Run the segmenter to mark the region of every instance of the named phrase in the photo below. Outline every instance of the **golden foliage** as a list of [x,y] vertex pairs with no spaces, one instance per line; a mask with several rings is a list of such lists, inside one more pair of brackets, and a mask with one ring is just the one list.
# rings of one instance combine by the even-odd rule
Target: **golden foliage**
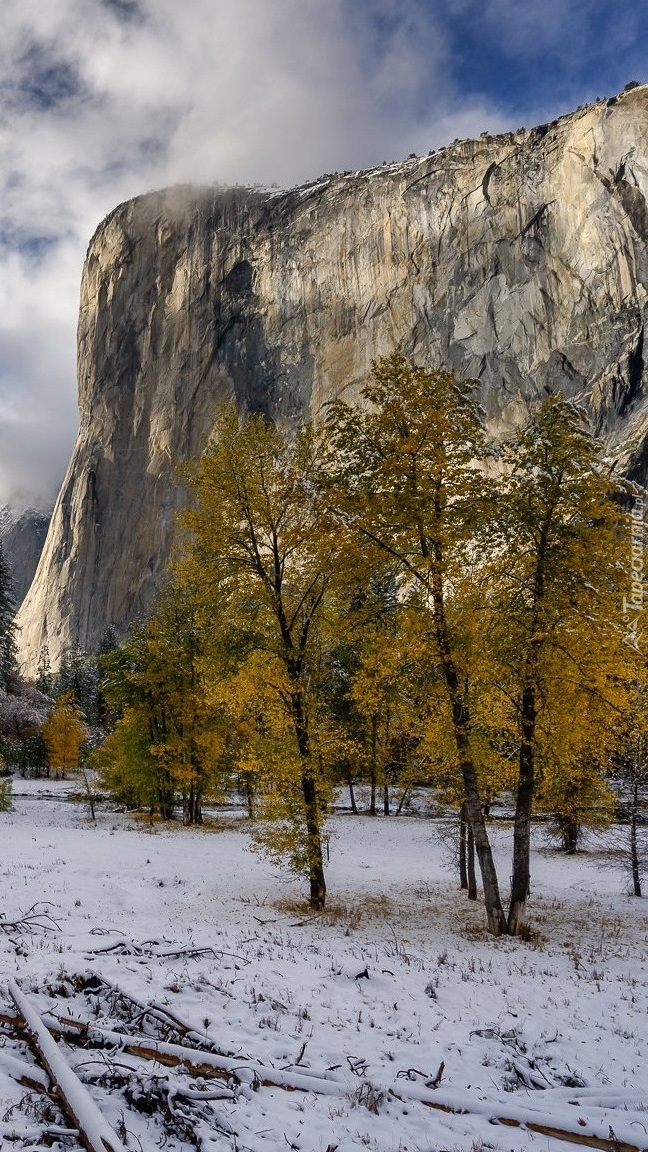
[[50,767],[64,776],[66,772],[76,770],[80,767],[81,752],[87,736],[87,731],[82,719],[81,711],[70,692],[62,695],[56,702],[43,728],[43,734]]

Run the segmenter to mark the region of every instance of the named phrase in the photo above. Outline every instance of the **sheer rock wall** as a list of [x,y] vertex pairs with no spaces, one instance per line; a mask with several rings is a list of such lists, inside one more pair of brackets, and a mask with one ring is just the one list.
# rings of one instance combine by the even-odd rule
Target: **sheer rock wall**
[[146,611],[169,546],[174,510],[183,496],[173,480],[176,463],[199,452],[220,400],[234,396],[242,408],[259,409],[288,423],[317,412],[331,397],[356,395],[370,372],[371,360],[397,345],[430,363],[453,364],[460,373],[480,378],[488,419],[502,430],[519,420],[528,401],[546,388],[559,388],[589,404],[596,426],[628,472],[643,478],[648,466],[648,406],[644,343],[648,282],[648,87],[643,86],[534,130],[461,142],[427,157],[360,173],[324,177],[316,183],[289,192],[180,188],[147,195],[121,205],[101,224],[90,244],[82,280],[78,343],[80,430],[36,576],[19,616],[23,661],[32,670],[45,641],[54,663],[71,641],[94,649],[107,622],[121,626]]

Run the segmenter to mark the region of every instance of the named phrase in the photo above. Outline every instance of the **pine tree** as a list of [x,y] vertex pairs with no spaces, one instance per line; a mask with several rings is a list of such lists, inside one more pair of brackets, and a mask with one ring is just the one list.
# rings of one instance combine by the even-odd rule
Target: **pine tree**
[[118,645],[117,635],[114,626],[111,624],[104,627],[96,657],[97,686],[96,691],[96,712],[97,724],[105,731],[117,717],[112,714],[103,690],[103,684],[106,674],[106,658],[117,649]]
[[98,724],[98,695],[99,669],[96,657],[85,652],[77,641],[63,653],[59,670],[53,682],[53,689],[55,696],[71,694],[82,713],[86,722],[91,726]]
[[44,644],[40,651],[39,655],[35,685],[38,690],[46,695],[51,694],[53,683],[53,677],[51,667],[49,648],[47,644]]
[[0,543],[0,688],[7,691],[16,672],[16,652],[15,607],[13,595],[13,587],[11,574],[1,541]]

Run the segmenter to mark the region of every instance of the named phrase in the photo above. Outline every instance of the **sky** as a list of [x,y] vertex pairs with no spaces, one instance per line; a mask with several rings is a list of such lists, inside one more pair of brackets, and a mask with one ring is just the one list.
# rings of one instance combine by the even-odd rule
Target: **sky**
[[435,149],[456,138],[538,124],[648,77],[648,4],[639,0],[469,0],[46,0],[0,0],[0,502],[19,507],[51,504],[61,482],[77,430],[75,340],[80,279],[87,243],[101,219],[117,204],[132,196],[173,183],[257,183],[287,187],[330,171],[362,168]]

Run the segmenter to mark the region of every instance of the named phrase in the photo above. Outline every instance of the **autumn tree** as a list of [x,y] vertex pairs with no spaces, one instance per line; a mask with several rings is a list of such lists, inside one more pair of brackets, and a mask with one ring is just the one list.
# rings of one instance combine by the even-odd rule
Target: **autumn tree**
[[315,493],[315,481],[320,465],[321,445],[310,427],[300,429],[293,440],[257,413],[242,421],[232,405],[221,413],[208,447],[189,481],[194,504],[183,521],[190,534],[185,562],[202,589],[204,608],[215,619],[228,622],[230,647],[238,650],[241,667],[253,658],[253,679],[274,693],[275,703],[291,733],[293,752],[283,758],[295,767],[282,782],[283,804],[292,808],[292,828],[303,827],[302,857],[310,886],[311,907],[324,908],[326,891],[322,849],[323,791],[327,789],[322,764],[313,745],[313,682],[327,615],[334,611],[336,561],[340,550],[337,535]]
[[569,854],[577,852],[581,842],[584,828],[603,829],[612,822],[616,805],[616,799],[605,778],[599,757],[592,752],[574,761],[561,756],[556,757],[541,773],[537,787],[538,808],[550,816],[553,831],[558,835],[562,850]]
[[190,581],[169,580],[159,595],[149,623],[135,627],[121,646],[103,652],[100,660],[105,673],[100,688],[105,711],[121,715],[95,758],[106,784],[129,803],[137,798],[166,819],[173,818],[177,795],[182,797],[184,824],[202,823],[202,808],[206,793],[213,789],[222,741],[217,718],[207,707],[199,669],[205,630],[200,620],[196,590]]
[[126,706],[114,728],[109,731],[104,741],[92,751],[91,762],[97,773],[101,784],[116,801],[131,809],[146,807],[152,816],[159,811],[164,818],[170,818],[174,815],[175,799],[175,790],[165,768],[151,752],[149,717],[140,706]]
[[[518,933],[529,888],[530,824],[538,777],[539,750],[558,734],[570,747],[563,761],[574,769],[593,732],[609,730],[615,690],[614,669],[620,658],[618,622],[620,610],[619,581],[623,572],[624,512],[613,496],[620,491],[580,411],[561,396],[549,396],[500,451],[497,465],[486,441],[472,382],[459,381],[452,373],[420,369],[397,352],[374,364],[373,382],[362,392],[366,407],[333,404],[327,427],[331,445],[329,495],[342,531],[362,542],[369,567],[376,554],[387,555],[400,566],[402,598],[419,614],[421,635],[426,637],[430,662],[444,687],[445,711],[441,709],[439,734],[452,741],[464,807],[480,865],[489,929],[495,934]],[[504,913],[484,816],[488,795],[488,761],[500,757],[502,785],[510,769],[512,747],[517,759],[512,882],[508,916]],[[494,687],[498,696],[495,725],[486,717],[495,700]],[[567,724],[564,708],[566,699],[577,712]]]
[[50,766],[64,778],[67,771],[75,771],[80,767],[81,753],[87,733],[80,710],[71,692],[61,696],[56,702],[43,728],[43,736]]
[[215,779],[213,768],[218,762],[223,746],[217,715],[207,709],[200,671],[204,645],[204,630],[196,586],[187,579],[183,584],[174,578],[167,585],[158,599],[156,608],[147,630],[148,684],[155,696],[157,710],[164,719],[164,730],[161,722],[151,749],[160,760],[168,764],[176,787],[182,796],[184,824],[201,824],[204,798],[213,790]]
[[616,789],[619,807],[628,827],[627,841],[621,849],[622,855],[627,861],[633,895],[641,897],[643,893],[643,883],[648,866],[645,829],[648,806],[648,687],[645,682],[645,661],[638,661],[640,675],[630,681],[627,685],[627,707],[617,716],[614,728],[614,741],[609,759],[611,781]]
[[462,587],[487,525],[483,513],[485,486],[483,466],[487,452],[484,430],[475,399],[475,382],[458,380],[452,372],[421,369],[397,351],[374,364],[372,380],[361,394],[367,407],[355,407],[341,402],[332,406],[325,428],[332,449],[329,462],[329,497],[341,529],[361,542],[369,566],[380,556],[387,556],[398,565],[403,593],[419,612],[421,634],[428,639],[428,658],[438,669],[443,683],[452,738],[481,873],[489,929],[497,936],[507,929],[485,817],[475,755],[470,696],[471,671],[462,640]]
[[[621,591],[629,530],[621,503],[610,498],[622,490],[606,462],[602,445],[593,438],[583,411],[558,393],[544,398],[523,428],[504,445],[501,455],[502,472],[491,514],[501,539],[490,570],[493,592],[490,605],[494,626],[489,639],[501,661],[500,687],[511,703],[518,753],[511,894],[508,915],[508,933],[518,933],[530,885],[530,829],[537,779],[538,756],[544,737],[560,748],[565,765],[574,749],[583,751],[596,730],[599,739],[612,726],[616,674],[623,656],[619,630]],[[572,772],[579,758],[572,755]]]
[[416,774],[423,776],[421,760],[417,753],[421,745],[428,695],[419,638],[410,636],[403,625],[400,612],[387,625],[384,620],[378,625],[365,624],[358,651],[358,665],[347,690],[358,720],[355,725],[356,754],[369,778],[370,788],[369,814],[375,816],[377,812],[376,802],[378,788],[382,790],[384,815],[390,815],[389,787],[399,782],[402,788],[401,803]]

